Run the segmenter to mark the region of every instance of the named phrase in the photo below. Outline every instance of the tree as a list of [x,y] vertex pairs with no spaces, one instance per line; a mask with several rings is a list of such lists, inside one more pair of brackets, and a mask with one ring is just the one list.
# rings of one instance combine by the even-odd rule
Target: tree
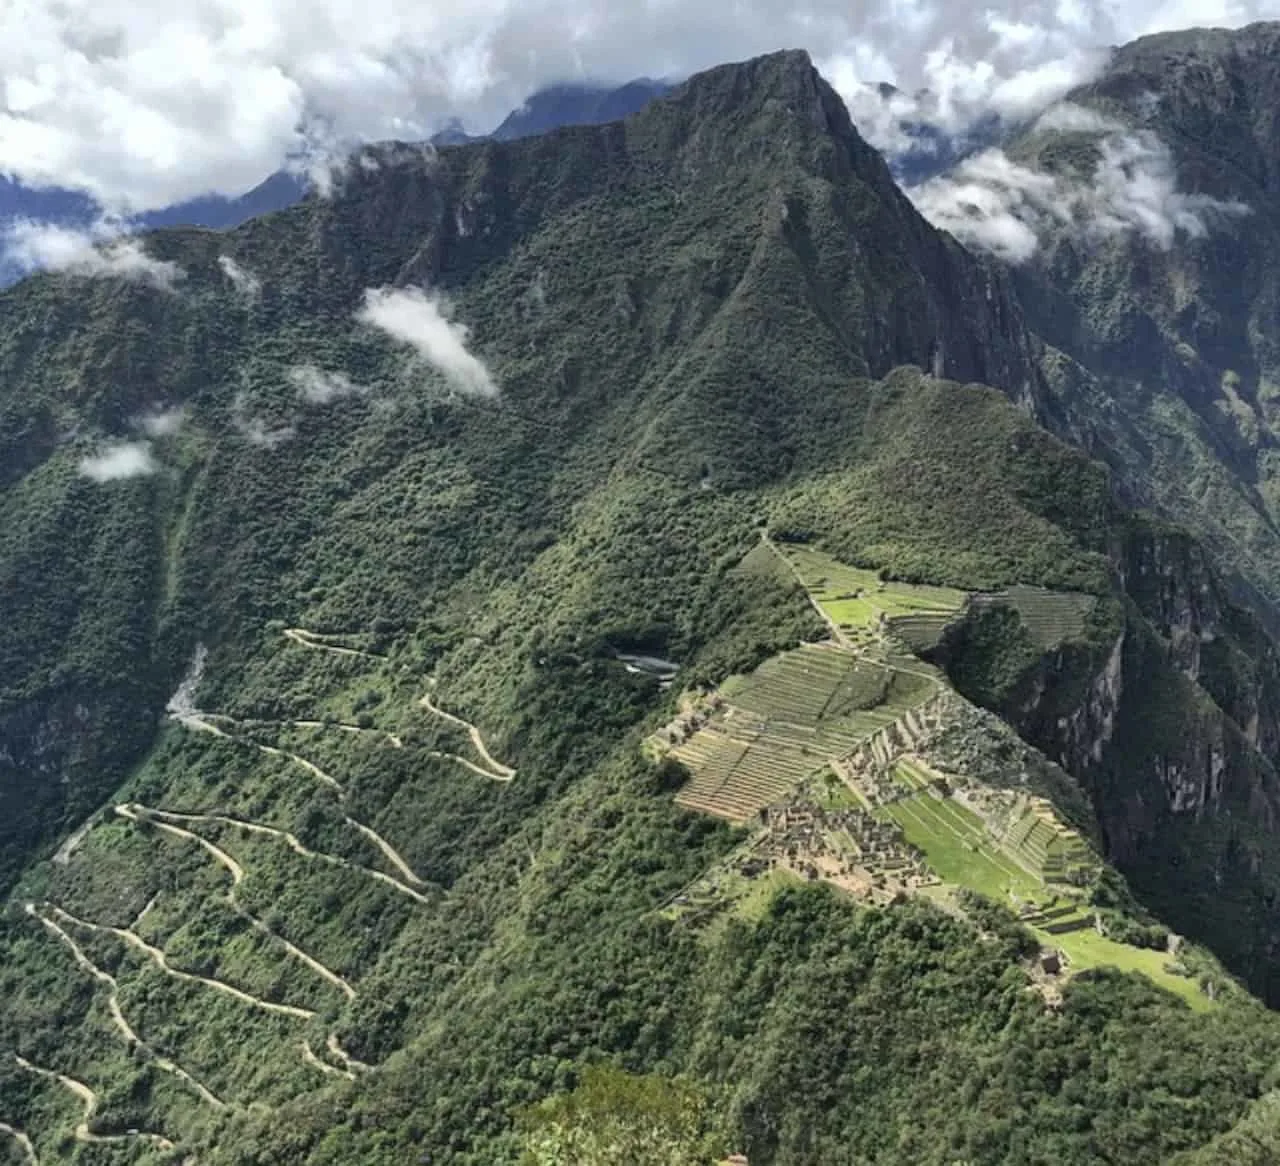
[[550,1099],[523,1113],[522,1166],[697,1166],[721,1159],[708,1128],[706,1099],[696,1086],[657,1075],[634,1075],[612,1066],[587,1067],[576,1090]]

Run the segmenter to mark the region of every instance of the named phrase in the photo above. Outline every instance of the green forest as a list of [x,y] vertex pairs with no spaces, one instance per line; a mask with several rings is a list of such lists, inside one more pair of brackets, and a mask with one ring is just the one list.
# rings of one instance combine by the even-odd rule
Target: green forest
[[[71,274],[35,274],[0,298],[0,1162],[525,1166],[693,1163],[1067,1166],[1270,1162],[1280,1086],[1280,853],[1275,836],[1280,659],[1258,575],[1272,536],[1253,527],[1233,560],[1202,511],[1133,490],[1129,457],[1082,439],[1064,403],[1066,356],[1030,328],[1013,279],[922,220],[804,54],[784,53],[703,73],[625,122],[420,153],[370,146],[333,192],[225,232],[175,229],[146,236],[146,252],[185,273],[175,287]],[[761,822],[682,808],[686,766],[654,754],[654,737],[788,650],[847,639],[885,674],[873,700],[858,689],[866,745],[928,730],[929,765],[963,777],[973,806],[1037,797],[1078,883],[1023,910],[991,871],[1007,861],[932,768],[910,768],[898,798],[936,798],[940,827],[895,842],[946,889],[855,894],[833,877],[776,872],[707,913],[672,908],[748,846]],[[487,393],[368,320],[369,291],[414,288],[497,387]],[[1044,971],[1063,915],[1082,924],[1065,969]],[[851,815],[858,799],[833,779],[817,808]],[[227,282],[222,257],[261,279],[252,295]],[[1082,357],[1070,374],[1095,394],[1107,385]],[[128,474],[96,468],[121,447],[134,450]],[[926,614],[927,644],[891,625]]]

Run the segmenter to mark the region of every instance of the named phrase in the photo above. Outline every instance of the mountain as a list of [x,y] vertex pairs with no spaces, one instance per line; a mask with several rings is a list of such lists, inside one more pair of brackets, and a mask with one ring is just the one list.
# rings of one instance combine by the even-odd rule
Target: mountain
[[[558,85],[536,92],[523,106],[509,114],[491,135],[501,141],[544,133],[561,126],[599,123],[619,119],[642,108],[648,101],[668,91],[671,86],[643,78],[619,87],[596,85]],[[250,191],[235,198],[209,195],[139,216],[137,222],[141,229],[191,225],[219,230],[238,225],[251,218],[290,206],[302,198],[309,186],[304,176],[282,171],[272,175]],[[23,219],[74,226],[87,226],[98,218],[98,211],[91,199],[81,193],[58,189],[33,189],[0,175],[0,223]],[[486,135],[468,135],[455,118],[445,129],[432,136],[433,145],[457,145],[480,140]],[[16,278],[20,273],[14,272],[6,278]]]
[[534,94],[523,106],[509,114],[490,136],[499,141],[510,141],[547,132],[563,126],[576,125],[594,125],[620,120],[638,111],[654,99],[670,91],[672,86],[668,83],[641,78],[619,87],[580,84],[551,86]]
[[[1033,411],[1050,429],[1108,465],[1117,499],[1194,534],[1203,544],[1160,536],[1116,567],[1182,674],[1200,690],[1173,738],[1148,727],[1166,722],[1168,697],[1146,689],[1146,648],[1130,634],[1116,646],[1115,677],[1095,668],[1086,680],[1062,662],[1033,664],[1002,693],[986,700],[1093,790],[1110,850],[1154,907],[1173,920],[1186,911],[1217,920],[1220,941],[1268,915],[1277,884],[1271,870],[1276,809],[1273,635],[1279,625],[1273,388],[1276,382],[1274,178],[1280,157],[1271,108],[1280,25],[1262,23],[1236,32],[1197,31],[1146,38],[1117,50],[1101,76],[1067,95],[1061,112],[1025,127],[1003,143],[1002,165],[1028,191],[1039,243],[1030,257],[1008,268],[1027,327],[1047,344],[1041,361],[1047,389]],[[1083,682],[1094,686],[1101,740],[1063,718],[1060,693],[1074,706]],[[1280,935],[1270,921],[1256,935],[1252,964],[1269,968]],[[1240,864],[1263,876],[1239,896],[1223,890]],[[1081,207],[1088,216],[1110,228],[1081,230]],[[1179,853],[1177,878],[1169,874],[1169,846]],[[1224,618],[1228,604],[1248,611]]]
[[[0,929],[0,1128],[18,1158],[252,1163],[668,1161],[1001,1163],[1220,1162],[1271,1135],[1280,1022],[1250,991],[1273,999],[1275,642],[1239,567],[1195,529],[1136,509],[1117,466],[1064,440],[1082,425],[1027,274],[974,255],[921,218],[804,53],[783,53],[702,73],[623,121],[423,153],[394,143],[366,150],[338,190],[221,232],[182,228],[145,237],[152,278],[39,274],[0,294],[0,853],[8,896]],[[1076,357],[1072,374],[1096,400],[1112,383]]]

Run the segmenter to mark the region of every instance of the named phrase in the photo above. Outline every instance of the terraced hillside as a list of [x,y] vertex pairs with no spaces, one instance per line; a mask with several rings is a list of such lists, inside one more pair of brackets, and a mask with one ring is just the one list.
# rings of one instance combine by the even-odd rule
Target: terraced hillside
[[979,610],[1002,606],[1014,609],[1037,647],[1047,651],[1065,642],[1081,639],[1085,632],[1087,618],[1097,604],[1097,596],[1080,593],[1062,592],[1022,585],[1015,585],[996,592],[980,593],[972,596],[970,605]]
[[775,542],[772,546],[793,571],[811,597],[838,632],[864,641],[880,632],[891,632],[914,651],[922,651],[936,644],[946,627],[959,613],[968,599],[967,593],[955,589],[884,580],[877,572],[849,566],[806,544]]
[[[957,892],[974,892],[1010,908],[1065,968],[1066,976],[1101,965],[1135,970],[1201,1009],[1211,1004],[1194,979],[1164,954],[1110,939],[1088,900],[1103,864],[1087,839],[1064,822],[1049,797],[989,784],[926,760],[933,739],[973,711],[931,667],[893,647],[905,640],[901,620],[927,620],[931,632],[919,638],[930,646],[971,597],[948,589],[887,583],[809,547],[776,543],[765,536],[739,569],[758,574],[786,566],[839,638],[782,653],[687,704],[684,713],[653,741],[691,771],[677,804],[756,826],[739,850],[683,890],[670,905],[676,919],[713,917],[729,903],[741,915],[782,878],[821,879],[861,898],[884,902],[900,893],[952,899]],[[1015,586],[972,598],[984,606],[1013,605],[1045,649],[1080,634],[1093,598]]]
[[862,741],[932,695],[939,681],[923,664],[911,671],[842,644],[807,644],[769,659],[749,675],[732,677],[656,737],[654,742],[688,768],[693,776],[676,797],[679,805],[743,821],[778,799],[803,778],[853,749]]

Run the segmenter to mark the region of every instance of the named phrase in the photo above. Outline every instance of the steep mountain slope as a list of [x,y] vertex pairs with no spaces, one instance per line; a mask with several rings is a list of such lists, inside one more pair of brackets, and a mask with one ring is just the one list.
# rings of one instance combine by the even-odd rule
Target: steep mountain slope
[[1274,112],[1278,81],[1275,63],[1280,24],[1259,24],[1234,32],[1188,32],[1147,38],[1120,49],[1101,78],[1067,96],[1087,116],[1030,128],[1008,146],[1010,159],[1070,184],[1108,173],[1148,183],[1146,191],[1133,190],[1129,213],[1149,216],[1139,229],[1089,235],[1070,222],[1041,222],[1045,243],[1018,275],[1022,300],[1037,333],[1092,374],[1064,368],[1057,377],[1073,437],[1116,468],[1118,484],[1130,500],[1191,526],[1257,590],[1271,620],[1280,560],[1274,479],[1274,398],[1280,372],[1275,323],[1278,290],[1276,197],[1280,155]]
[[[783,54],[703,74],[623,123],[421,154],[395,145],[369,151],[340,191],[228,232],[162,231],[146,248],[186,274],[171,285],[40,276],[0,295],[1,717],[7,903],[0,945],[0,1120],[48,1160],[93,1160],[97,1153],[235,1163],[501,1163],[529,1145],[516,1116],[605,1057],[641,1074],[687,1074],[703,1101],[709,1154],[744,1148],[755,1164],[835,1161],[1158,1162],[1224,1135],[1273,1084],[1280,1026],[1201,949],[1140,953],[1047,983],[1040,940],[1000,905],[961,894],[859,905],[816,879],[769,881],[700,920],[670,908],[732,858],[747,832],[676,805],[681,768],[646,757],[645,741],[695,700],[803,642],[847,635],[805,575],[747,568],[767,541],[820,548],[846,569],[987,594],[941,647],[959,687],[1017,714],[1029,670],[1056,669],[1078,684],[1054,688],[1075,747],[1088,751],[1119,723],[1094,683],[1117,652],[1140,651],[1147,697],[1173,718],[1192,706],[1217,725],[1268,688],[1198,690],[1189,678],[1182,586],[1230,637],[1197,663],[1206,688],[1266,659],[1267,645],[1188,536],[1153,530],[1116,508],[1107,471],[1032,423],[1049,390],[1006,278],[922,222],[803,54]],[[1087,789],[955,698],[966,720],[931,725],[930,764],[1057,801],[1021,822],[1071,824],[1064,837],[1105,841],[1113,791],[1086,767]],[[1231,968],[1267,983],[1256,950],[1274,925],[1271,860],[1265,848],[1220,871],[1222,894],[1259,900],[1226,937],[1193,901],[1170,923],[1214,940]],[[1168,935],[1100,858],[1090,862],[1068,910],[1136,943]],[[1271,812],[1274,775],[1243,745],[1218,772],[1222,824]],[[1018,586],[1066,592],[1069,634],[1034,640]],[[891,670],[943,682],[894,647]],[[447,292],[449,303],[376,291],[389,286]],[[1037,900],[1033,927],[1053,926],[1059,906]],[[223,258],[261,284],[228,281]]]
[[[1234,32],[1197,31],[1147,38],[1118,50],[1101,76],[1012,138],[994,161],[957,172],[962,183],[976,177],[1035,229],[1038,246],[1010,269],[1029,328],[1051,346],[1042,359],[1048,390],[1037,415],[1053,429],[1109,464],[1118,498],[1190,529],[1205,541],[1226,586],[1208,579],[1205,552],[1157,525],[1135,529],[1133,544],[1113,559],[1157,639],[1128,630],[1112,654],[1087,665],[1014,657],[994,630],[970,639],[963,651],[1003,652],[1004,692],[973,690],[1092,788],[1112,852],[1163,911],[1217,917],[1221,942],[1241,934],[1243,920],[1265,914],[1274,892],[1254,887],[1228,911],[1215,893],[1213,911],[1203,895],[1234,881],[1229,870],[1240,864],[1260,871],[1274,845],[1275,669],[1276,586],[1279,545],[1271,479],[1276,436],[1268,402],[1275,381],[1276,277],[1274,62],[1280,26],[1265,23]],[[1152,689],[1148,677],[1154,652],[1176,666],[1194,687]],[[1262,976],[1278,938],[1268,926],[1246,960]],[[1085,687],[1093,712],[1079,712]],[[1168,875],[1174,852],[1180,876]]]
[[[521,107],[511,112],[490,135],[500,141],[541,134],[563,126],[596,124],[623,118],[669,90],[669,85],[640,78],[623,86],[591,85],[556,85],[537,92]],[[310,185],[306,175],[281,170],[239,197],[206,196],[138,216],[137,226],[141,229],[181,226],[197,226],[215,229],[234,227],[250,219],[293,205],[304,196]],[[25,220],[85,229],[99,217],[100,211],[86,195],[62,189],[31,189],[0,175],[0,228]],[[468,135],[456,121],[430,138],[433,145],[456,145],[483,139],[486,135]],[[0,283],[10,283],[25,273],[0,254]]]

